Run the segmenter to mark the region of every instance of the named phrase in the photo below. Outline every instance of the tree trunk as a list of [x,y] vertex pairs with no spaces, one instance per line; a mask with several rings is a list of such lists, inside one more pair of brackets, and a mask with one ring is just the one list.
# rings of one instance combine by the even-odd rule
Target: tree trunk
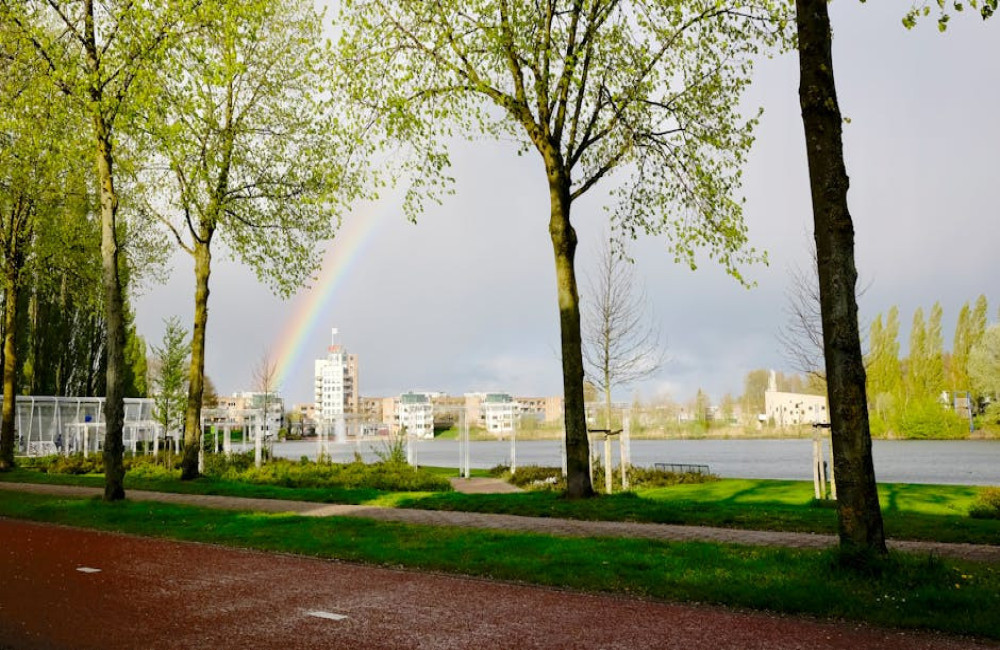
[[15,341],[18,295],[18,282],[17,273],[8,272],[5,293],[4,307],[3,364],[3,391],[2,414],[0,418],[0,471],[12,470],[15,465],[14,457],[16,433],[15,426],[18,362]]
[[574,268],[574,259],[577,243],[577,236],[570,222],[569,180],[550,173],[550,191],[551,213],[549,229],[554,251],[560,319],[565,412],[567,471],[567,487],[566,496],[570,498],[586,498],[594,495],[589,472],[589,447],[585,411],[583,387],[584,376],[579,298]]
[[207,324],[211,255],[209,238],[195,243],[195,274],[196,284],[194,322],[191,346],[191,360],[189,374],[189,387],[185,418],[184,435],[184,454],[181,466],[182,470],[181,480],[190,480],[199,477],[198,462],[201,440],[201,429],[200,418],[204,387],[204,371],[206,328]]
[[800,73],[800,99],[807,150],[815,229],[825,361],[831,422],[834,471],[838,481],[838,517],[841,549],[850,553],[886,554],[886,548],[873,465],[865,386],[866,380],[859,334],[855,291],[857,275],[854,260],[854,229],[847,202],[848,181],[842,147],[842,120],[836,97],[831,47],[832,35],[826,0],[796,0]]
[[105,438],[103,454],[105,473],[104,501],[117,501],[125,498],[123,482],[125,472],[123,464],[124,368],[125,324],[121,281],[120,274],[119,247],[116,234],[118,201],[114,186],[112,149],[110,131],[103,117],[95,113],[94,119],[97,145],[97,164],[101,217],[102,282],[105,302],[106,336],[107,353],[105,416]]

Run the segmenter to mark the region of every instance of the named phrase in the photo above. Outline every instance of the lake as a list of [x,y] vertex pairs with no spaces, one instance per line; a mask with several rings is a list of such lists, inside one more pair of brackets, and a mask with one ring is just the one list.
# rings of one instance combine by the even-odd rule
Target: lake
[[[633,465],[650,466],[657,462],[700,464],[708,465],[713,473],[723,477],[812,480],[812,441],[807,439],[781,440],[634,440],[631,444]],[[875,440],[872,445],[877,481],[892,482],[985,485],[1000,485],[1000,441],[987,440],[959,441],[897,441]],[[421,440],[414,443],[415,462],[422,465],[459,467],[460,463],[460,444],[454,440]],[[559,466],[561,462],[561,441],[519,441],[514,451],[517,465],[536,465]],[[512,453],[511,442],[485,441],[470,443],[469,453],[470,467],[486,468],[509,463]],[[356,451],[367,461],[377,460],[377,452],[387,449],[384,440],[328,443],[330,456],[337,462],[351,461]],[[316,441],[276,442],[274,449],[276,456],[295,459],[305,456],[315,459],[318,449]],[[829,457],[829,440],[824,443],[824,456]],[[617,442],[612,455],[617,463]]]

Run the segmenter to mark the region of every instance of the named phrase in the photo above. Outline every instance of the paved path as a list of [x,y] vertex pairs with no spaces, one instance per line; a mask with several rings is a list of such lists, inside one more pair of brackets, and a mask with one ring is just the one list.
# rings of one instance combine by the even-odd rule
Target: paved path
[[[834,546],[837,540],[834,535],[732,529],[645,523],[589,521],[497,514],[439,511],[330,504],[272,499],[250,499],[224,496],[183,494],[129,490],[126,497],[138,501],[156,501],[192,505],[212,508],[269,512],[290,512],[305,516],[347,516],[416,524],[509,530],[561,536],[642,538],[669,541],[704,541],[739,544],[801,548],[825,548]],[[931,553],[941,556],[1000,564],[1000,546],[890,540],[889,548],[914,553]],[[70,496],[95,496],[104,493],[100,488],[0,482],[0,489]]]
[[999,647],[993,642],[913,631],[887,630],[856,624],[695,605],[679,605],[383,568],[100,532],[0,518],[0,648],[33,649],[212,649],[279,648],[283,650],[412,648],[427,649],[550,649],[805,650],[955,650]]

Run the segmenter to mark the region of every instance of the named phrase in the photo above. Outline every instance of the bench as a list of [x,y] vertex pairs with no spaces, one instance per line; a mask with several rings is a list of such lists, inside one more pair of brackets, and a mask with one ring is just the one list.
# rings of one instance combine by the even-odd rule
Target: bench
[[654,469],[662,471],[677,473],[687,473],[710,474],[709,465],[695,464],[661,463],[654,463]]

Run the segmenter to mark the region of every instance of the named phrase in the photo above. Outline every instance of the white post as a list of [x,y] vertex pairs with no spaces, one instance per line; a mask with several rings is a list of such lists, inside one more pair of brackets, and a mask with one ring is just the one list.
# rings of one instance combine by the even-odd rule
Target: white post
[[512,476],[516,471],[516,428],[512,417],[511,422],[511,462],[510,471]]
[[821,490],[821,481],[820,476],[822,459],[821,455],[819,435],[818,434],[814,436],[813,443],[813,468],[814,490],[814,495],[817,500],[823,499],[823,494]]
[[830,443],[829,468],[830,498],[833,500],[837,500],[837,495],[835,479],[834,466],[832,437]]
[[223,452],[228,459],[231,454],[231,426],[227,424],[223,426],[224,435],[223,442]]
[[561,467],[563,477],[566,477],[568,473],[567,463],[566,444],[566,430],[564,425],[563,430],[563,443],[560,447]]
[[465,444],[464,449],[464,477],[468,479],[471,475],[470,468],[470,437],[469,424],[466,412],[463,409],[463,429],[462,436],[463,434]]
[[593,478],[594,474],[593,465],[593,453],[592,442],[591,437],[589,431],[586,433],[588,445],[588,470],[591,484],[593,484]]
[[263,431],[261,426],[259,424],[255,428],[255,467],[259,469],[262,465],[262,435]]
[[819,449],[819,466],[818,468],[820,476],[820,492],[825,500],[827,492],[826,489],[826,469],[822,449],[822,443],[821,439],[818,443]]
[[629,486],[628,477],[628,473],[630,461],[629,452],[630,422],[630,416],[628,412],[623,412],[622,432],[620,438],[620,461],[622,485],[622,490],[628,490]]
[[204,450],[203,446],[199,446],[198,465],[198,469],[199,473],[204,473]]
[[612,464],[611,451],[612,447],[610,434],[605,433],[604,442],[605,472],[605,492],[610,495],[612,492]]

